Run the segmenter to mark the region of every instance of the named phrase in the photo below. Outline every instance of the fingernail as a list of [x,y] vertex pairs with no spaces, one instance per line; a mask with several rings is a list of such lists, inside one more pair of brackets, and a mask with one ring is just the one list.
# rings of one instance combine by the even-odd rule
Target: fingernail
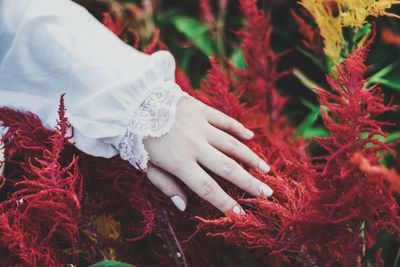
[[232,210],[233,212],[234,213],[238,215],[242,214],[246,214],[245,213],[241,207],[239,206],[234,206]]
[[265,161],[261,160],[260,159],[258,166],[260,170],[264,173],[268,173],[270,170],[269,164],[268,166]]
[[246,138],[249,138],[250,139],[254,137],[254,132],[250,131],[252,130],[246,129],[245,130],[245,134],[244,134]]
[[260,193],[264,196],[266,197],[270,197],[273,193],[273,191],[269,186],[265,185],[261,185],[259,188]]
[[171,199],[174,204],[180,211],[184,211],[186,209],[186,205],[184,201],[180,196],[176,195],[174,196],[172,196]]

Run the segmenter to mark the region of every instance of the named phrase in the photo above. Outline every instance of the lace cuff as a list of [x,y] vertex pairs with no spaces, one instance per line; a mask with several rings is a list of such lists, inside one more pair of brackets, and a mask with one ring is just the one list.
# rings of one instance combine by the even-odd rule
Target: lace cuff
[[128,125],[127,130],[119,145],[119,150],[121,158],[128,161],[139,170],[145,171],[150,157],[144,147],[143,140],[148,137],[160,137],[167,133],[171,128],[175,119],[176,109],[179,100],[184,96],[189,96],[183,92],[177,84],[171,81],[169,81],[164,83],[151,94],[148,98],[143,101],[134,115],[134,117]]

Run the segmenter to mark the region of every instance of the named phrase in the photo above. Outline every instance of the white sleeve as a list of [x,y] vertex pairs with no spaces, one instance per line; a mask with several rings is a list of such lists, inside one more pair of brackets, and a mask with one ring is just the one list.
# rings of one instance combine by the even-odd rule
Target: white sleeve
[[157,52],[149,56],[138,51],[124,43],[92,16],[82,7],[69,0],[0,0],[0,105],[33,112],[38,115],[46,126],[51,127],[55,126],[60,95],[65,92],[66,113],[74,131],[73,141],[79,149],[94,156],[111,157],[118,154],[136,167],[146,169],[148,156],[143,146],[143,139],[149,136],[158,137],[168,132],[174,121],[176,104],[184,94],[174,81],[175,63],[171,53],[164,51]]

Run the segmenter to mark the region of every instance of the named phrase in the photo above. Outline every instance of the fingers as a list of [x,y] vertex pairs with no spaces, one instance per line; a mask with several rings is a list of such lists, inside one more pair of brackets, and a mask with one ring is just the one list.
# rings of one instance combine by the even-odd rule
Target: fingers
[[201,152],[198,157],[198,160],[201,165],[218,175],[233,183],[240,188],[251,194],[255,196],[261,196],[269,197],[272,195],[273,191],[269,186],[263,183],[254,177],[240,166],[237,162],[227,156],[210,145],[208,145]]
[[236,136],[247,140],[253,138],[254,134],[252,131],[244,127],[241,123],[225,114],[209,106],[205,105],[203,105],[204,110],[206,113],[207,118],[209,122],[209,123],[222,130],[230,133]]
[[212,177],[211,177],[197,164],[188,164],[184,167],[186,171],[182,172],[181,180],[192,190],[199,196],[214,206],[222,212],[225,213],[233,212],[237,214],[245,213],[244,212],[240,205],[223,190]]
[[247,166],[258,169],[264,173],[269,172],[270,168],[264,160],[263,160],[249,148],[238,140],[232,136],[216,128],[212,127],[211,131],[208,134],[207,138],[210,144],[217,149],[221,151],[227,155],[232,157],[246,164]]
[[149,164],[147,171],[147,175],[150,181],[166,195],[171,198],[172,201],[177,208],[183,212],[186,208],[187,204],[187,200],[186,196],[184,192],[176,181],[174,176],[151,164]]

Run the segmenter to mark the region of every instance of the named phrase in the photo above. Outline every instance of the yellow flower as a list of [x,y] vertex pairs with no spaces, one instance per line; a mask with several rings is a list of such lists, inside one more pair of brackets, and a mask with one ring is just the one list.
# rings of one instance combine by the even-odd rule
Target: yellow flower
[[[108,238],[116,240],[120,238],[121,230],[121,226],[120,222],[119,222],[114,219],[103,214],[95,218],[95,224],[98,232],[104,236]],[[108,253],[109,257],[113,260],[117,259],[117,254],[115,249],[111,247],[110,246]]]
[[390,8],[392,5],[400,3],[398,0],[340,0],[339,3],[341,8],[340,13],[342,20],[344,26],[358,27],[362,27],[366,20],[367,16],[391,16],[399,18],[400,17],[396,15],[391,13],[386,12],[386,9]]
[[325,0],[301,0],[301,4],[311,13],[320,30],[320,33],[324,40],[324,51],[327,56],[332,59],[336,59],[339,57],[342,47],[345,42],[344,38],[342,34],[342,26],[341,19],[333,14],[333,10],[327,8]]
[[356,30],[364,25],[368,16],[388,16],[400,18],[398,15],[386,12],[386,10],[395,4],[400,4],[400,0],[300,0],[300,4],[304,6],[313,16],[320,30],[321,35],[324,39],[324,52],[332,61],[337,62],[340,56],[342,49],[346,46],[346,42],[343,36],[342,29],[345,27],[350,27]]
[[121,229],[119,228],[121,227],[119,222],[118,222],[112,218],[108,217],[105,215],[101,215],[96,218],[95,223],[97,227],[97,231],[106,237],[110,238],[111,239],[118,239],[120,236]]

